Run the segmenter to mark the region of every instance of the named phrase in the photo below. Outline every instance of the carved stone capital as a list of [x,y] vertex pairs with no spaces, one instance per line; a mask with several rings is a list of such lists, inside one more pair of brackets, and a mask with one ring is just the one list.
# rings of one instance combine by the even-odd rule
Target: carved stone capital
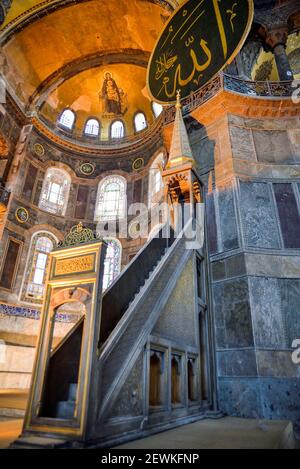
[[286,46],[287,41],[288,37],[288,27],[286,26],[281,26],[283,27],[273,29],[266,32],[265,41],[266,46],[273,51],[274,51],[275,47],[281,45]]

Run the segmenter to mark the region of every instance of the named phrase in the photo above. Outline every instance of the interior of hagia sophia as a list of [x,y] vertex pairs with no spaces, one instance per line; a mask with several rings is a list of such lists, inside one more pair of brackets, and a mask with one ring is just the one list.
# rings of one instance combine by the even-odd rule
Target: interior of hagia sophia
[[[206,418],[238,417],[293,422],[295,435],[300,438],[300,364],[292,361],[293,342],[300,337],[300,27],[299,0],[254,0],[254,15],[249,34],[234,60],[196,92],[176,104],[163,104],[151,98],[147,84],[147,66],[156,43],[173,12],[183,4],[183,0],[0,0],[0,418],[25,420],[22,436],[14,445],[24,447],[39,446],[28,438],[45,434],[70,446],[70,440],[105,447]],[[95,256],[103,262],[100,323],[94,310],[92,279],[75,277],[63,286],[70,294],[55,305],[54,325],[49,347],[52,364],[43,388],[38,363],[44,352],[41,341],[43,303],[51,258],[58,260],[67,233],[95,232],[98,226],[116,220],[116,234],[105,236],[106,254],[93,238]],[[153,224],[149,217],[162,202],[179,203],[188,199],[205,203],[204,245],[188,252],[172,232],[166,241],[154,236],[163,229],[160,215]],[[147,217],[147,234],[142,233],[138,209],[126,210],[134,204],[142,204]],[[62,386],[59,381],[65,373],[67,358],[75,371]],[[83,359],[98,372],[84,376]],[[127,235],[123,237],[121,221],[126,218]],[[97,335],[87,337],[87,322]]]

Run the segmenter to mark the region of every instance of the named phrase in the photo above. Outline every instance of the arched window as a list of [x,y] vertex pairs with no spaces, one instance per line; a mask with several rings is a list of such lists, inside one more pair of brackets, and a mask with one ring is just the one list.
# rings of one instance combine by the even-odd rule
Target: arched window
[[114,139],[120,139],[124,137],[125,133],[125,129],[124,125],[122,121],[116,121],[112,123],[111,128],[111,138]]
[[58,122],[59,124],[67,129],[71,130],[73,127],[75,120],[75,116],[74,112],[69,109],[65,109],[60,116]]
[[100,128],[99,122],[95,119],[89,119],[86,123],[85,127],[84,132],[86,135],[95,137],[99,136]]
[[147,122],[145,114],[141,112],[140,112],[135,115],[134,122],[135,131],[138,132],[144,130],[146,127],[147,129]]
[[40,232],[33,235],[29,251],[22,292],[22,300],[29,301],[41,302],[44,294],[44,288],[49,260],[49,254],[52,250],[57,240],[53,235],[47,232]]
[[49,168],[46,173],[40,198],[39,207],[44,210],[50,213],[62,216],[64,215],[67,207],[68,201],[71,182],[70,176],[63,170],[55,168]]
[[154,102],[152,102],[152,110],[155,117],[156,118],[158,118],[159,117],[163,110],[163,108],[161,104]]
[[121,260],[122,248],[120,242],[116,239],[112,238],[108,238],[104,240],[107,244],[106,256],[104,263],[103,286],[103,290],[106,290],[112,283],[119,274],[121,269]]
[[96,208],[95,215],[95,220],[100,220],[107,221],[125,217],[126,203],[126,181],[123,177],[119,176],[109,176],[100,182],[99,184]]
[[162,176],[162,172],[164,165],[164,157],[163,153],[160,153],[151,165],[149,175],[149,207],[159,202],[162,196],[163,184]]

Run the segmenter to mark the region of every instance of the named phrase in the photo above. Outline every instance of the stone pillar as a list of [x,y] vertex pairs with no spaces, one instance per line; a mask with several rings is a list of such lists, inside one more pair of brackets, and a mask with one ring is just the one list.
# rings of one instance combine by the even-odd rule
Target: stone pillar
[[293,75],[286,52],[286,44],[288,36],[288,30],[286,27],[282,27],[267,32],[265,40],[266,45],[271,49],[274,55],[278,71],[279,79],[282,81],[289,80],[293,80]]

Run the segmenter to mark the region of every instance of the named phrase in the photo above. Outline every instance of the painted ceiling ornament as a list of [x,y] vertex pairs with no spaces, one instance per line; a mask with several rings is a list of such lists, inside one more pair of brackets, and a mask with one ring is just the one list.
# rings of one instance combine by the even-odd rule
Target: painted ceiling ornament
[[38,143],[37,142],[34,146],[34,151],[37,156],[41,157],[45,155],[45,150],[42,144]]
[[69,233],[65,237],[63,241],[58,244],[58,248],[64,248],[78,245],[93,242],[101,238],[92,230],[83,226],[81,222],[77,225],[72,227]]
[[27,222],[29,218],[29,213],[27,209],[23,207],[18,207],[15,212],[15,217],[17,221],[21,224],[23,224]]
[[147,78],[148,93],[154,101],[163,104],[176,103],[176,91],[181,89],[181,99],[186,98],[206,84],[228,64],[231,63],[242,47],[247,37],[251,27],[254,13],[253,0],[221,0],[185,0],[176,10],[167,22],[159,39],[153,51],[148,65]]
[[123,116],[127,111],[128,107],[127,96],[122,88],[119,88],[111,72],[107,71],[104,75],[102,87],[99,97],[103,104],[103,112],[104,116],[108,117],[112,117]]
[[140,157],[135,160],[134,161],[132,164],[132,168],[134,171],[138,171],[142,169],[143,168],[145,163],[143,158]]
[[92,175],[95,171],[96,168],[94,164],[89,162],[85,162],[81,164],[79,168],[80,172],[86,176],[88,176]]

